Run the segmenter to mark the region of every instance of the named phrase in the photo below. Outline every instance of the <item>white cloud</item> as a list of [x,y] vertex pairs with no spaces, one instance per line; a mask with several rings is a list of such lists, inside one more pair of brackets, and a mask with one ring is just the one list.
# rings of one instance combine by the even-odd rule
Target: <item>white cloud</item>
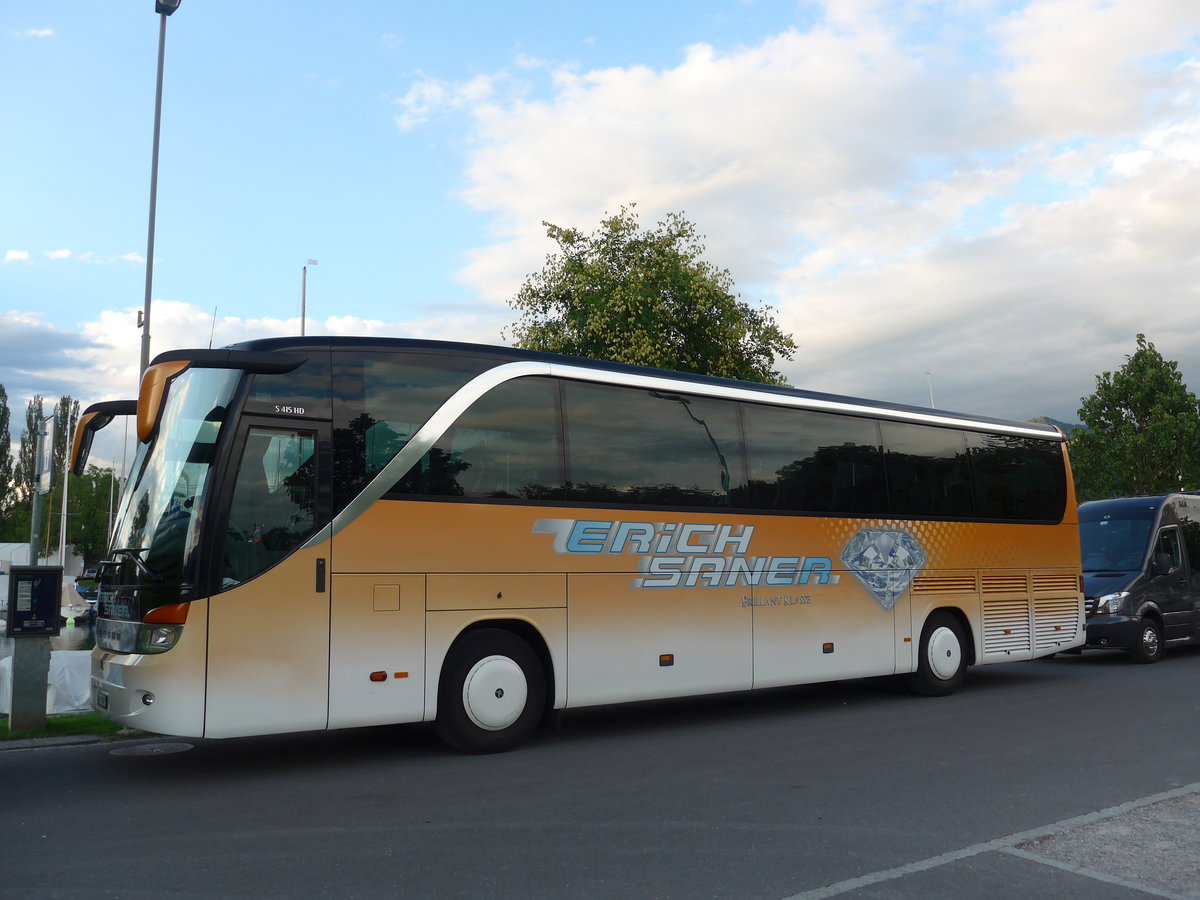
[[51,260],[61,260],[70,258],[73,252],[68,249],[60,249],[52,251],[46,251],[45,256]]
[[[459,276],[487,303],[502,304],[553,249],[541,221],[590,229],[621,205],[636,201],[643,224],[680,210],[705,234],[709,259],[730,270],[746,295],[770,300],[803,349],[786,371],[797,384],[919,403],[925,391],[924,371],[934,371],[944,406],[960,396],[986,414],[1071,417],[1099,371],[1117,366],[1140,330],[1166,350],[1173,338],[1199,329],[1200,239],[1194,212],[1200,199],[1200,123],[1197,63],[1182,56],[1196,46],[1200,9],[1192,0],[1036,0],[1017,9],[981,1],[954,27],[974,30],[932,50],[921,15],[948,5],[861,0],[826,4],[826,21],[725,53],[699,44],[668,70],[633,67],[589,71],[544,67],[549,86],[466,104],[476,128],[462,197],[492,217],[495,243],[474,250]],[[1175,356],[1200,379],[1200,357],[1182,340]]]
[[[136,326],[138,307],[119,310],[98,310],[96,318],[79,326],[86,341],[80,341],[68,352],[76,365],[74,394],[87,403],[133,396],[139,383],[141,332]],[[247,340],[299,334],[299,317],[288,318],[220,316],[189,303],[157,299],[153,301],[151,325],[151,358],[169,350],[225,346]],[[386,322],[349,316],[332,316],[322,321],[307,320],[308,334],[414,337],[496,343],[501,325],[484,314],[463,311],[400,322]],[[14,313],[15,320],[34,326],[41,321],[36,315]],[[3,369],[0,365],[0,383],[4,383]],[[0,332],[6,322],[0,315]]]
[[434,78],[422,77],[413,83],[405,95],[392,102],[402,110],[393,119],[402,131],[408,131],[427,121],[435,115],[448,110],[455,110],[483,102],[491,96],[496,78],[482,75],[461,83],[451,83]]
[[47,38],[55,36],[54,30],[50,28],[30,28],[23,31],[14,32],[14,35],[18,37]]
[[122,255],[120,258],[125,261],[140,263],[145,263],[145,257],[136,252],[129,252]]
[[5,252],[4,263],[22,261],[26,261],[29,259],[30,255],[28,251],[16,250],[9,250]]
[[1034,135],[1067,137],[1078,133],[1118,135],[1146,120],[1148,98],[1159,92],[1171,92],[1179,88],[1180,73],[1148,62],[1162,55],[1187,50],[1200,24],[1200,7],[1192,0],[1036,0],[994,29],[1014,67],[1000,76],[1000,82],[1011,92],[1014,116]]

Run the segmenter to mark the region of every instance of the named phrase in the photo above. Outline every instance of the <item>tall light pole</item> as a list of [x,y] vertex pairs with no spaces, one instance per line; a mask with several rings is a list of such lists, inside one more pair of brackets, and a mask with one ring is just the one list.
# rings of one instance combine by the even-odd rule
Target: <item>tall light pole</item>
[[300,322],[300,335],[305,336],[306,300],[306,290],[307,270],[308,266],[315,266],[319,263],[313,259],[308,259],[306,265],[302,267],[302,288],[301,299]]
[[167,17],[178,9],[182,0],[155,0],[155,12],[160,15],[160,27],[158,49],[156,91],[153,136],[148,230],[144,306],[138,325],[143,329],[141,341],[140,373],[144,373],[149,364],[151,335],[150,331],[156,203],[163,75],[164,66],[166,25]]

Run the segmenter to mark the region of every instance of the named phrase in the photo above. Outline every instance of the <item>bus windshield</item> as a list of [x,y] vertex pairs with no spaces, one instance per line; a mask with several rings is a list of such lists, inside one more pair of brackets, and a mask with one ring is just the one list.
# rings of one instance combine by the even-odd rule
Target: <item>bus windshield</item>
[[121,564],[119,580],[126,586],[142,587],[142,610],[187,599],[195,577],[195,551],[199,530],[198,516],[209,484],[218,436],[225,421],[229,402],[242,373],[236,370],[208,368],[187,369],[170,383],[156,435],[139,449],[113,536],[113,555]]

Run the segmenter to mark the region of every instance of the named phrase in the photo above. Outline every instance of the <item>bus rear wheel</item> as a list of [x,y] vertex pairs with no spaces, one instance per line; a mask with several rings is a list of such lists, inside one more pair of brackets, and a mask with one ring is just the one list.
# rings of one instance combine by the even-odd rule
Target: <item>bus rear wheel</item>
[[927,620],[923,629],[919,648],[918,669],[904,677],[905,686],[913,693],[922,696],[944,696],[954,692],[965,678],[967,666],[963,629],[957,618],[946,612],[940,611],[932,614]]
[[436,729],[440,737],[452,748],[469,753],[491,753],[509,750],[527,738],[538,725],[545,702],[545,677],[539,658],[527,642],[511,632],[496,628],[487,628],[467,633],[453,645],[444,664],[440,681]]

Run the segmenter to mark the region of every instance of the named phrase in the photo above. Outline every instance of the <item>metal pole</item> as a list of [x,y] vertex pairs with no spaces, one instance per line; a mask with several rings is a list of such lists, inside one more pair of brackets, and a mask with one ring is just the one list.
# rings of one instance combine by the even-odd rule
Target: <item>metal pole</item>
[[38,565],[40,558],[39,549],[41,537],[42,503],[42,495],[35,490],[32,500],[32,514],[29,557],[28,561],[30,565]]
[[302,289],[300,319],[300,335],[304,337],[305,333],[306,299],[306,287],[307,265],[302,267]]
[[161,115],[161,109],[167,15],[163,12],[160,16],[160,29],[158,49],[155,108],[153,134],[146,267],[144,304],[141,324],[143,329],[141,345],[140,373],[144,373],[149,366],[151,334],[150,328],[151,316],[151,298],[152,288],[158,167]]

